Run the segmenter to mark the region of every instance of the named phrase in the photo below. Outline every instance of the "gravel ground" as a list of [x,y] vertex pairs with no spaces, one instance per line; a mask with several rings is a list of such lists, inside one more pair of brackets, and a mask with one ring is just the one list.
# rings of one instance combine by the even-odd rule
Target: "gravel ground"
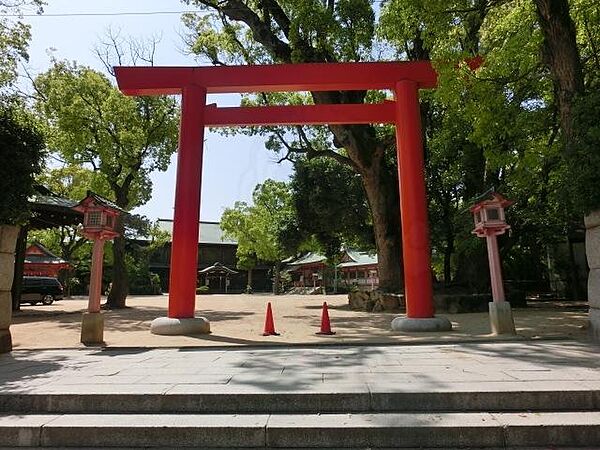
[[[155,317],[166,316],[168,296],[130,296],[127,309],[105,312],[105,341],[107,346],[122,347],[165,347],[294,344],[361,344],[426,343],[490,340],[499,339],[489,334],[488,313],[443,314],[453,322],[454,331],[443,333],[399,334],[390,330],[390,323],[397,313],[370,313],[349,310],[346,295],[289,295],[275,296],[264,294],[244,295],[203,295],[197,297],[196,315],[206,317],[211,323],[211,334],[192,336],[160,336],[149,333],[150,323]],[[87,299],[79,297],[59,301],[50,306],[22,306],[22,311],[15,313],[11,330],[15,349],[54,348],[77,348],[82,346],[79,342],[81,312],[86,309]],[[587,333],[587,309],[584,304],[566,304],[543,302],[529,308],[513,310],[519,339],[538,338],[564,338],[585,340]],[[328,304],[332,327],[336,334],[332,336],[315,335],[320,325],[322,304],[325,300]],[[281,336],[262,337],[267,302],[272,302],[276,330]]]

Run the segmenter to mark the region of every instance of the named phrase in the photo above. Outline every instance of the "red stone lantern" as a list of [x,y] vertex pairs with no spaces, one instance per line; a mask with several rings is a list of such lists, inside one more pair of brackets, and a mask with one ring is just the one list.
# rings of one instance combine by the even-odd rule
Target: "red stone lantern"
[[84,216],[82,234],[87,238],[91,240],[101,239],[104,240],[110,240],[119,235],[116,229],[116,218],[124,211],[110,201],[88,190],[87,196],[77,205],[73,209],[83,213]]
[[472,232],[479,237],[485,237],[489,235],[500,235],[505,233],[510,227],[506,222],[504,209],[514,203],[508,200],[498,193],[492,192],[488,198],[472,206],[469,211],[473,212],[475,228]]
[[489,305],[492,331],[496,334],[515,334],[514,322],[509,303],[505,301],[505,296],[502,278],[501,264],[496,236],[503,234],[510,228],[505,219],[505,208],[510,206],[513,202],[505,198],[500,194],[492,191],[485,194],[484,200],[478,202],[469,209],[473,213],[475,229],[471,232],[481,238],[486,238],[493,301]]
[[81,337],[81,342],[85,344],[102,344],[104,320],[100,310],[104,241],[111,240],[120,234],[116,230],[118,216],[125,211],[107,199],[88,190],[86,197],[72,208],[84,214],[83,226],[81,234],[94,242],[90,278],[88,309],[83,315]]

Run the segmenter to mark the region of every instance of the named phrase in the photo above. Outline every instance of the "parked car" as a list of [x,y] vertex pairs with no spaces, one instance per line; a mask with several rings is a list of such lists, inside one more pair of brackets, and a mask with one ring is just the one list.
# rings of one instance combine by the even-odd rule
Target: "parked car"
[[58,279],[50,277],[26,276],[23,279],[20,303],[27,303],[34,305],[40,302],[45,305],[51,305],[56,300],[63,299],[63,287]]

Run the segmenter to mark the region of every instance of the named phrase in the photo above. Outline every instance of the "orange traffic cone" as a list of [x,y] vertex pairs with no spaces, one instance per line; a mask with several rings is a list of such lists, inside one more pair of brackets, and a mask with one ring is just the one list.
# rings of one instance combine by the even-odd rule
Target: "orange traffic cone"
[[275,331],[274,323],[271,305],[270,301],[267,306],[265,325],[264,329],[263,336],[273,336],[271,335],[277,336],[280,334],[276,332]]
[[336,333],[331,330],[330,318],[329,317],[328,311],[328,307],[326,302],[324,302],[323,305],[322,310],[321,327],[320,331],[315,334],[324,335],[333,335]]

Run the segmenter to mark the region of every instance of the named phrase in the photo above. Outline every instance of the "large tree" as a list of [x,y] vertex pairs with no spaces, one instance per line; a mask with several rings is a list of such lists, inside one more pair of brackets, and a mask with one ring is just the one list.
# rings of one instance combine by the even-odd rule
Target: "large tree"
[[[100,174],[108,187],[112,198],[121,209],[129,210],[147,202],[151,195],[152,187],[149,175],[154,170],[166,170],[172,153],[176,151],[178,128],[178,105],[172,97],[124,97],[105,75],[99,72],[73,63],[56,62],[50,69],[35,79],[37,98],[36,107],[46,120],[48,146],[70,164],[83,164]],[[125,265],[125,242],[123,221],[119,220],[117,230],[122,234],[113,242],[113,284],[107,303],[108,308],[123,308],[128,291],[127,273]]]
[[[390,0],[382,3],[376,35],[388,45],[380,46],[373,36],[375,24],[369,1],[324,1],[258,0],[250,2],[188,0],[216,14],[186,17],[191,50],[216,64],[290,62],[328,62],[379,59],[433,59],[441,75],[438,90],[421,96],[433,245],[433,259],[440,277],[482,290],[487,284],[479,269],[486,259],[483,243],[470,237],[471,226],[467,208],[476,196],[492,186],[517,201],[509,212],[513,232],[500,241],[509,277],[539,277],[546,260],[545,248],[570,234],[581,221],[581,213],[600,206],[597,174],[600,167],[597,120],[600,104],[598,89],[600,70],[600,10],[594,0],[432,0],[425,2]],[[384,287],[389,288],[387,256],[399,264],[398,217],[395,181],[392,130],[385,127],[337,127],[321,128],[268,128],[260,131],[269,134],[268,147],[280,151],[289,159],[297,160],[297,152],[310,159],[326,155],[360,173],[373,217],[373,226],[382,265]],[[251,103],[360,102],[381,98],[381,93],[326,93],[261,95],[243,100]],[[459,60],[478,54],[485,56],[483,67],[474,75],[455,70]],[[386,231],[394,232],[395,246],[382,246]]]
[[[422,47],[430,53],[441,73],[439,89],[423,98],[429,194],[433,228],[434,262],[443,254],[444,279],[469,283],[483,280],[479,268],[486,257],[483,246],[469,236],[471,226],[466,208],[476,195],[493,186],[517,201],[509,212],[513,232],[501,240],[508,276],[533,279],[541,274],[546,257],[545,247],[563,239],[580,219],[579,210],[591,209],[576,204],[582,199],[600,199],[594,188],[600,159],[594,151],[593,117],[597,117],[598,103],[588,92],[597,82],[600,68],[598,52],[600,11],[591,1],[545,1],[433,0],[426,2],[392,0],[383,7],[380,33],[401,53]],[[475,76],[457,76],[451,65],[441,61],[454,61],[477,53],[484,56],[484,65]]]
[[[184,21],[189,30],[188,41],[191,51],[207,58],[214,64],[327,63],[350,61],[366,61],[375,59],[375,13],[369,0],[306,1],[274,0],[240,1],[184,0],[214,14],[206,15],[185,15]],[[333,125],[326,128],[269,129],[265,131],[281,141],[280,149],[292,160],[298,152],[310,158],[330,157],[360,174],[372,216],[375,241],[379,257],[379,276],[381,290],[396,291],[402,289],[402,279],[399,200],[393,133],[389,128],[369,125]],[[257,103],[287,103],[310,102],[317,104],[362,103],[381,99],[381,95],[374,95],[364,91],[335,91],[331,92],[312,92],[307,96],[278,94],[260,95],[251,100]]]

